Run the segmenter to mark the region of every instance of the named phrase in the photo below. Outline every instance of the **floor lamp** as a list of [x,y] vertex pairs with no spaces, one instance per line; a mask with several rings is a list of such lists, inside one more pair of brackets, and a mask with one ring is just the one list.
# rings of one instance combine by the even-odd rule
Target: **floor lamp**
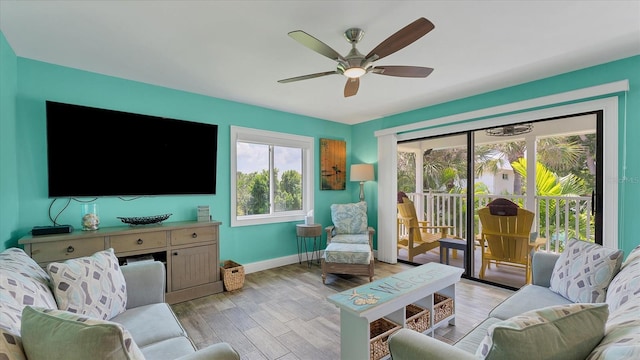
[[350,170],[350,181],[360,181],[360,201],[365,201],[364,188],[364,181],[370,181],[374,180],[374,169],[372,164],[352,164]]

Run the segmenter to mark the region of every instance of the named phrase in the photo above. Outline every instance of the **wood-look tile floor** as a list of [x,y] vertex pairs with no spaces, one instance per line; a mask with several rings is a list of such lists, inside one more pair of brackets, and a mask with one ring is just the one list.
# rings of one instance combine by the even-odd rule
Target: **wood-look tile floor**
[[[368,282],[366,277],[335,275],[328,275],[326,286],[322,284],[320,267],[314,263],[310,268],[303,262],[245,275],[243,288],[172,305],[179,319],[198,348],[222,341],[230,343],[240,354],[243,360],[266,359],[292,360],[299,359],[340,359],[340,322],[339,309],[326,300],[327,296]],[[436,330],[436,338],[449,343],[455,342],[485,318],[490,310],[512,293],[512,291],[463,279],[458,283],[456,301],[456,325],[442,327]],[[376,261],[375,280],[412,268],[410,265],[398,263],[394,265]]]

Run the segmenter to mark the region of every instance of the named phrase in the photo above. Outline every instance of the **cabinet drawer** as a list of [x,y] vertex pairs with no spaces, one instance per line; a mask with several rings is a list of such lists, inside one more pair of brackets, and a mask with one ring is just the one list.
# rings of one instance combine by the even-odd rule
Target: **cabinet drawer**
[[37,263],[47,263],[57,261],[62,261],[74,258],[88,256],[92,255],[97,252],[105,249],[104,238],[102,237],[98,237],[96,238],[88,238],[69,240],[56,241],[43,243],[33,243],[31,246],[31,256]]
[[167,235],[166,231],[158,231],[156,232],[151,232],[132,234],[116,235],[110,237],[110,245],[114,250],[117,253],[141,250],[156,248],[161,247],[166,247],[167,243]]
[[202,242],[213,241],[218,239],[218,227],[210,226],[206,226],[202,227],[197,227],[181,229],[171,231],[171,245],[179,245]]

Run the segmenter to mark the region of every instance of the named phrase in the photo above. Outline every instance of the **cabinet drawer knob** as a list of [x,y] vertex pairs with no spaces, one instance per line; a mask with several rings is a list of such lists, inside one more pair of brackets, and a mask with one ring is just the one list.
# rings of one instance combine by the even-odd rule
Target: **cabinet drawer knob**
[[71,253],[75,251],[74,247],[72,246],[68,246],[67,250],[66,248],[67,253]]
[[173,255],[176,256],[178,255],[178,252],[174,252]]
[[138,245],[142,245],[143,244],[143,240],[142,239],[138,239],[137,242]]
[[197,238],[198,237],[197,233],[194,232],[192,235],[192,238]]

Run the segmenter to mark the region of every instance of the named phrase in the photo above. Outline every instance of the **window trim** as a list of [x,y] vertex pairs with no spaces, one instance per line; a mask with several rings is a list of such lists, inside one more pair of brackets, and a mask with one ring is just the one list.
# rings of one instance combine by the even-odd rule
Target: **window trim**
[[[230,209],[231,227],[257,225],[304,220],[304,216],[314,208],[314,183],[315,175],[314,158],[315,138],[311,137],[235,126],[230,126]],[[302,210],[282,212],[270,214],[237,216],[237,188],[236,184],[237,178],[237,141],[280,146],[302,148]]]

